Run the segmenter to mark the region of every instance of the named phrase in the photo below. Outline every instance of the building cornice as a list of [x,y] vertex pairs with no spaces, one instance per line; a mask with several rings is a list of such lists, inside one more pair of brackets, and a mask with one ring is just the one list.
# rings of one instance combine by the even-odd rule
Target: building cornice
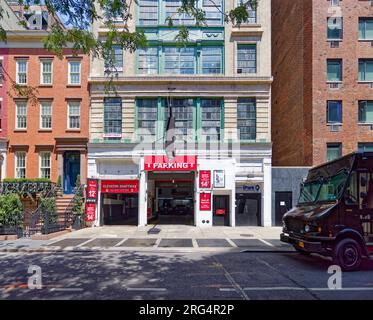
[[112,79],[109,77],[98,77],[92,76],[88,78],[88,82],[92,84],[103,84],[112,81],[113,84],[141,84],[145,85],[150,84],[170,84],[174,83],[181,84],[218,84],[271,84],[273,81],[273,77],[257,76],[205,76],[201,75],[187,76],[163,76],[160,75],[156,76],[136,76],[116,77]]

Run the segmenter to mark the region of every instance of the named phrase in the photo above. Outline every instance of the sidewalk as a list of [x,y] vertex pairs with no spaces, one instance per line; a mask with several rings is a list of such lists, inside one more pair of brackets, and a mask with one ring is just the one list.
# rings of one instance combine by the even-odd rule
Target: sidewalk
[[145,227],[127,226],[111,226],[87,228],[69,233],[50,240],[39,240],[21,239],[13,241],[0,241],[0,252],[38,252],[67,251],[114,250],[115,251],[127,250],[148,251],[176,250],[189,251],[210,251],[225,250],[248,251],[293,251],[292,247],[279,241],[282,227],[224,227],[202,228],[193,226],[177,225],[160,225],[154,226],[150,225]]

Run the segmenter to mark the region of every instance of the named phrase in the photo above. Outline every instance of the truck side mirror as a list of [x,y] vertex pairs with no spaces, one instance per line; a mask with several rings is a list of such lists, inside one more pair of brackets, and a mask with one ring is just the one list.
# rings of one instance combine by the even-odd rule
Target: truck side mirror
[[361,187],[365,187],[367,182],[365,177],[361,176],[360,179],[360,185]]
[[367,196],[367,193],[363,192],[361,192],[360,195],[360,197],[364,200],[362,201],[366,200]]

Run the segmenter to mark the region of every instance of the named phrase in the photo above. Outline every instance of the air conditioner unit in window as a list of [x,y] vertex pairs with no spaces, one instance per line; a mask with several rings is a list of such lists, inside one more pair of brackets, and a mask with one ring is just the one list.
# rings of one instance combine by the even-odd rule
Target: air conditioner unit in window
[[237,71],[238,74],[242,74],[242,69],[240,68],[238,68]]
[[333,48],[339,48],[339,41],[331,41],[330,43],[330,47]]
[[330,131],[333,132],[339,132],[340,130],[340,125],[331,125],[330,127]]

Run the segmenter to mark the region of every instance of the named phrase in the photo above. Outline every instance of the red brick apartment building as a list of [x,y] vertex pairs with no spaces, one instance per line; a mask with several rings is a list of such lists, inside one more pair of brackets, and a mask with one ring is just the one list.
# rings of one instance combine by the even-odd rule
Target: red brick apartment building
[[296,202],[299,191],[299,184],[306,173],[305,167],[311,167],[357,150],[373,150],[373,8],[372,1],[364,0],[272,0],[272,64],[274,80],[272,88],[272,129],[273,151],[273,189],[276,209],[279,217],[286,208],[281,208],[281,203],[290,206]]
[[[48,17],[47,12],[38,7],[38,11],[34,12],[32,7],[28,12],[23,12],[21,8],[9,7],[5,1],[0,1],[8,13],[2,22],[7,28],[7,43],[0,43],[0,54],[3,74],[1,91],[2,103],[2,135],[6,140],[7,153],[2,178],[49,178],[55,183],[61,175],[64,193],[72,193],[78,174],[85,182],[86,174],[86,154],[89,131],[88,125],[89,103],[89,95],[87,79],[89,67],[89,57],[84,55],[74,55],[70,49],[65,50],[61,59],[47,51],[43,47],[42,39],[47,35],[47,28],[51,21]],[[19,90],[15,90],[14,85],[28,91],[26,96],[20,95]],[[19,19],[26,19],[28,28],[19,25]]]

